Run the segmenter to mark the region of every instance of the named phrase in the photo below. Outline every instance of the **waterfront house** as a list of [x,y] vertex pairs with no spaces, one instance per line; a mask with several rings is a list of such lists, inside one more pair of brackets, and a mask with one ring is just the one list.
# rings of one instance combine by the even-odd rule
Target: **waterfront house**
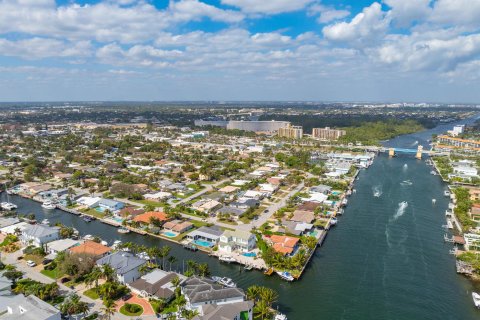
[[97,265],[101,266],[109,264],[115,271],[117,276],[118,281],[125,284],[132,282],[140,278],[141,273],[140,273],[139,269],[148,262],[148,261],[137,257],[131,253],[127,252],[120,251],[103,257],[97,260]]
[[106,199],[102,198],[97,202],[97,206],[99,207],[102,212],[106,210],[108,210],[111,212],[115,212],[120,210],[124,208],[125,206],[126,205],[122,202],[110,199]]
[[242,289],[238,288],[227,288],[215,283],[214,281],[206,278],[202,278],[194,276],[182,282],[181,290],[187,302],[186,304],[186,308],[192,310],[202,311],[202,307],[206,305],[224,305],[241,302],[245,302],[245,295]]
[[313,212],[311,211],[305,211],[297,209],[297,210],[294,211],[292,216],[289,220],[296,222],[298,222],[311,223],[315,218],[315,216]]
[[32,226],[28,223],[23,221],[24,222],[20,222],[3,227],[0,229],[0,233],[8,235],[9,234],[16,234],[20,233],[21,234],[26,228]]
[[466,233],[464,234],[465,244],[465,249],[468,251],[472,250],[476,251],[480,251],[480,234],[470,233]]
[[179,233],[183,233],[193,228],[194,227],[193,223],[186,221],[176,220],[172,220],[174,221],[169,221],[164,224],[163,227],[164,229],[173,231]]
[[208,242],[213,245],[214,245],[219,241],[220,237],[223,233],[223,232],[219,227],[213,226],[211,227],[203,226],[189,233],[186,237],[191,240],[194,241],[201,241]]
[[34,224],[36,225],[31,225],[25,228],[22,232],[20,239],[23,244],[29,245],[33,245],[39,247],[43,246],[42,245],[60,238],[59,233],[59,227],[52,227],[39,224]]
[[128,284],[127,286],[131,289],[133,293],[137,294],[141,297],[151,299],[163,299],[168,302],[174,297],[175,288],[172,283],[172,280],[177,277],[180,279],[180,284],[188,278],[180,274],[173,272],[169,272],[158,269],[156,269],[151,272]]
[[210,320],[223,319],[246,320],[253,320],[253,312],[252,312],[254,305],[254,301],[243,301],[241,302],[236,302],[227,304],[219,305],[215,305],[209,304],[200,306],[199,311],[200,316],[193,319],[195,320]]
[[77,240],[70,239],[66,238],[68,239],[61,239],[55,240],[46,244],[46,251],[50,254],[56,255],[60,252],[63,252],[73,247],[80,245],[80,242]]
[[93,197],[87,196],[83,196],[76,200],[76,201],[78,205],[84,206],[88,208],[93,208],[97,206],[98,206],[98,202],[102,199],[99,197]]
[[239,230],[230,231],[232,230],[225,230],[221,236],[218,245],[218,249],[220,252],[231,253],[235,251],[247,252],[253,250],[256,245],[256,239],[255,235],[247,231]]
[[98,259],[110,253],[113,250],[109,247],[93,241],[88,240],[79,245],[71,247],[69,250],[70,253],[79,254],[84,254],[91,255]]
[[156,219],[162,222],[165,222],[169,220],[168,216],[166,213],[157,211],[149,211],[134,217],[133,221],[148,225],[150,224],[152,219]]
[[275,251],[280,253],[284,255],[292,255],[296,250],[298,246],[299,240],[299,238],[291,237],[289,236],[273,235],[269,237],[264,237],[265,240],[272,245],[272,246]]
[[40,299],[32,294],[25,296],[22,294],[15,295],[9,294],[0,294],[0,318],[3,319],[36,320],[61,320],[61,314],[59,310],[50,304]]

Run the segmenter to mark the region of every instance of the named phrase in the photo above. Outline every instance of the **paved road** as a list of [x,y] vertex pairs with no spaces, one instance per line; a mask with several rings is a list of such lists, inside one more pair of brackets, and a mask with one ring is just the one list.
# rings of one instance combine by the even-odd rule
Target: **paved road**
[[276,211],[285,206],[288,199],[296,193],[301,191],[304,187],[304,182],[301,182],[298,186],[293,189],[285,196],[281,200],[277,202],[273,203],[263,211],[256,221],[254,220],[248,224],[237,225],[238,230],[239,229],[248,231],[255,227],[257,228],[264,224]]

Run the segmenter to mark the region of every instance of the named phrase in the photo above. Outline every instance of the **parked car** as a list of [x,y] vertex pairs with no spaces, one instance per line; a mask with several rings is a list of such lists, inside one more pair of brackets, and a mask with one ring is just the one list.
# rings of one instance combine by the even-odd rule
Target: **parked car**
[[31,267],[35,267],[36,265],[37,264],[33,261],[31,260],[29,260],[26,262],[27,266]]

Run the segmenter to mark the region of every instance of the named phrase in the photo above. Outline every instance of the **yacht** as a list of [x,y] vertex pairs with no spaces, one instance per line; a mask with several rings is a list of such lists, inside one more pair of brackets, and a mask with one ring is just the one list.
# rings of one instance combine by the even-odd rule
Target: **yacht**
[[126,234],[130,232],[130,230],[125,228],[121,228],[117,229],[117,232],[122,234]]
[[14,204],[10,202],[2,202],[1,201],[0,206],[3,210],[5,210],[9,211],[14,210],[18,208],[17,205]]
[[284,280],[289,281],[293,281],[294,279],[294,278],[289,272],[285,271],[281,272],[279,271],[275,272]]
[[331,226],[335,226],[336,225],[338,221],[337,218],[333,217],[332,219],[331,217],[330,224]]
[[447,220],[447,225],[448,229],[453,229],[453,222],[452,224],[451,220]]
[[234,262],[236,262],[235,258],[228,256],[220,256],[219,259],[220,261],[229,263]]
[[84,236],[83,239],[86,240],[90,240],[90,241],[94,239],[94,237],[92,235],[88,234]]
[[449,197],[451,193],[450,192],[449,190],[445,190],[444,192],[444,196]]
[[217,277],[215,276],[211,279],[218,283],[226,287],[233,288],[237,287],[236,286],[236,285],[233,281],[233,280],[227,277]]
[[282,314],[283,313],[278,313],[277,315],[276,313],[274,320],[287,320],[287,319],[286,315]]
[[41,207],[48,210],[52,210],[56,208],[56,206],[52,201],[48,200],[44,202],[43,202],[41,206],[43,206]]
[[476,308],[480,308],[480,294],[476,293],[477,292],[472,292],[472,296],[474,304]]

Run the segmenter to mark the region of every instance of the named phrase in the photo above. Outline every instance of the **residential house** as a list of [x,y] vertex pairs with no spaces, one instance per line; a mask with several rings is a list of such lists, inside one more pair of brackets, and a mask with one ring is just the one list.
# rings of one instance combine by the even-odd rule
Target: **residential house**
[[32,294],[25,296],[22,294],[17,295],[0,295],[0,319],[39,320],[61,320],[61,314],[59,310],[50,304],[40,299]]
[[49,254],[53,254],[54,256],[60,252],[63,252],[73,247],[80,245],[80,241],[71,239],[66,238],[68,239],[61,239],[55,240],[46,244],[46,250]]
[[245,198],[241,198],[236,201],[229,204],[230,207],[236,207],[234,208],[244,209],[255,208],[259,206],[260,205],[260,201],[256,199]]
[[186,237],[191,240],[194,241],[198,241],[208,242],[212,244],[212,246],[216,244],[219,240],[223,232],[219,227],[213,226],[211,227],[203,226],[189,233]]
[[94,241],[93,241],[88,240],[77,246],[71,247],[69,250],[70,253],[91,255],[97,258],[98,259],[110,253],[113,250],[109,247],[103,245]]
[[158,192],[150,194],[144,194],[144,198],[148,200],[161,201],[169,199],[173,197],[172,193],[168,192],[164,192],[160,191],[161,192]]
[[174,221],[169,221],[164,224],[163,227],[164,229],[173,231],[179,233],[183,233],[193,228],[194,227],[193,223],[186,221],[176,220],[172,220]]
[[116,212],[124,208],[125,206],[126,205],[122,202],[110,199],[103,199],[103,198],[98,201],[97,205],[100,209],[102,211],[108,210],[111,212]]
[[149,211],[134,217],[133,221],[149,225],[150,224],[152,219],[157,219],[162,222],[165,222],[169,220],[169,219],[167,214],[163,212],[153,211]]
[[292,216],[289,220],[296,222],[298,222],[311,223],[315,218],[315,216],[313,212],[311,211],[305,211],[297,209],[297,210],[294,211]]
[[471,188],[469,189],[470,199],[472,201],[479,201],[480,199],[480,189],[476,188]]
[[216,305],[208,304],[200,306],[199,310],[199,314],[192,320],[213,320],[222,319],[245,320],[253,320],[253,313],[254,301],[243,301],[241,302],[237,302],[226,304],[220,305]]
[[307,211],[315,212],[315,211],[321,204],[317,202],[306,201],[297,207],[298,210]]
[[273,235],[269,237],[265,237],[265,240],[270,243],[275,251],[280,253],[284,255],[292,255],[296,250],[298,246],[299,238],[292,237],[288,236],[278,235]]
[[255,235],[247,231],[239,230],[232,231],[227,229],[221,236],[218,246],[219,251],[223,252],[230,253],[237,250],[242,252],[246,252],[250,251],[254,249],[256,245],[256,239]]
[[199,211],[203,212],[208,213],[212,212],[221,207],[222,205],[221,203],[215,200],[207,199],[202,199],[192,204],[192,208]]
[[118,214],[121,217],[134,217],[141,214],[145,213],[145,210],[144,210],[140,208],[131,207],[127,207],[122,209],[121,209]]
[[[183,282],[181,289],[187,302],[186,304],[186,308],[192,310],[203,311],[202,307],[206,305],[224,305],[241,302],[245,302],[245,295],[242,289],[238,288],[227,288],[215,283],[213,280],[193,276]],[[251,309],[244,311],[251,312]],[[209,318],[212,319],[222,319],[220,318]],[[200,314],[201,317],[204,314]]]
[[228,194],[233,193],[239,190],[239,188],[235,186],[226,186],[222,188],[217,191]]
[[103,257],[97,260],[97,265],[101,266],[109,264],[115,271],[117,276],[118,281],[125,284],[132,282],[140,278],[141,274],[139,270],[141,267],[147,263],[147,260],[141,259],[129,252],[120,251]]
[[28,245],[32,245],[40,247],[49,242],[56,240],[60,238],[59,233],[59,227],[52,227],[39,224],[34,224],[36,225],[31,225],[26,227],[22,232],[20,238],[21,242]]
[[140,297],[152,299],[162,299],[168,302],[174,297],[175,288],[172,283],[172,280],[177,277],[180,279],[180,284],[188,278],[180,274],[173,272],[169,272],[158,269],[156,269],[151,272],[128,284],[127,286],[131,289],[133,293],[138,294]]

